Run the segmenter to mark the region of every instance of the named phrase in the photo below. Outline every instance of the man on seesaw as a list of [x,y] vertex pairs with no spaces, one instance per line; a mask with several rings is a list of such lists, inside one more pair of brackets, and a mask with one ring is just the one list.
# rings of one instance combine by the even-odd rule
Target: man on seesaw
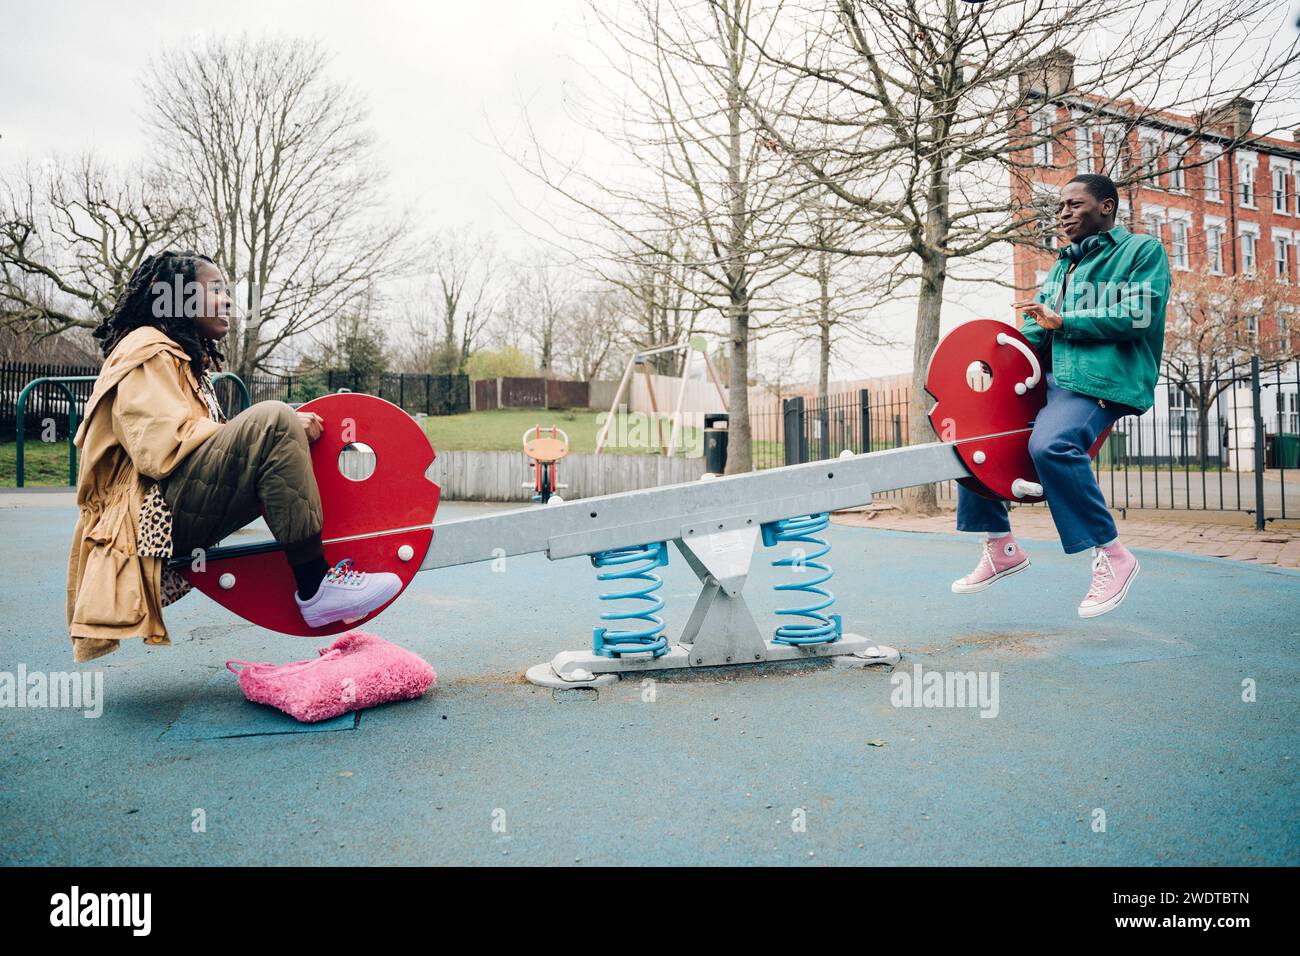
[[[1164,341],[1165,312],[1170,286],[1170,270],[1165,249],[1156,237],[1133,234],[1115,223],[1118,195],[1114,182],[1104,175],[1082,174],[1073,178],[1061,191],[1057,212],[1061,229],[1069,240],[1035,299],[1012,304],[1026,317],[1021,331],[1038,353],[1046,377],[1047,401],[1035,421],[1028,446],[1066,554],[1093,549],[1092,580],[1077,611],[1082,618],[1096,617],[1117,607],[1127,594],[1140,566],[1136,558],[1119,540],[1117,530],[1092,471],[1088,450],[1119,417],[1141,414],[1151,407]],[[1006,503],[985,498],[959,485],[957,530],[986,533],[980,560],[973,572],[951,584],[953,593],[976,593],[1031,565],[1011,531]]]

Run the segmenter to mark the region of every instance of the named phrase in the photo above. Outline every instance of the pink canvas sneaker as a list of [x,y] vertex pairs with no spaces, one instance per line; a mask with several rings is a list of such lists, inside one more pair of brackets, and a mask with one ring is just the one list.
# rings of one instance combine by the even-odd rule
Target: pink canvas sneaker
[[341,561],[327,573],[315,595],[307,601],[293,595],[308,626],[319,627],[341,621],[349,623],[363,618],[392,599],[401,589],[401,580],[396,574],[359,572],[351,568],[352,562],[350,558]]
[[1111,546],[1094,548],[1093,574],[1091,584],[1078,609],[1079,616],[1083,618],[1095,617],[1114,609],[1123,601],[1140,567],[1135,556],[1118,541]]
[[983,553],[974,571],[952,583],[951,590],[955,593],[974,593],[987,588],[997,581],[1030,567],[1029,557],[1020,547],[1011,534],[995,539],[986,539],[983,543]]

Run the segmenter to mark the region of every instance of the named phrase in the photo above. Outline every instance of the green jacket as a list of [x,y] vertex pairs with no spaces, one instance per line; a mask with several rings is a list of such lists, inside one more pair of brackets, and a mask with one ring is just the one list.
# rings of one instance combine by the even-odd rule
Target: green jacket
[[1070,263],[1063,250],[1035,299],[1062,314],[1063,328],[1046,331],[1029,317],[1020,330],[1038,351],[1049,346],[1052,369],[1058,386],[1081,394],[1127,405],[1144,412],[1153,405],[1155,385],[1164,345],[1165,312],[1170,290],[1170,269],[1164,246],[1153,236],[1133,234],[1119,225],[1100,235],[1100,245],[1086,253],[1070,275],[1062,297],[1061,284],[1066,281]]

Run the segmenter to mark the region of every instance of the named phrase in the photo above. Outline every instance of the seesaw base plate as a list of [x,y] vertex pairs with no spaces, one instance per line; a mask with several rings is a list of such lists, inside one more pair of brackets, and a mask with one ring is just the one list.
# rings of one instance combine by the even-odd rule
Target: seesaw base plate
[[848,668],[886,667],[892,669],[902,657],[897,649],[879,644],[861,635],[846,634],[833,643],[795,646],[769,641],[763,642],[763,650],[756,653],[752,660],[708,660],[692,657],[693,645],[672,644],[666,653],[657,657],[647,655],[628,655],[612,658],[588,652],[569,651],[560,653],[553,660],[530,667],[525,676],[533,684],[544,687],[565,689],[606,686],[623,677],[641,673],[677,670],[690,668],[771,662],[790,662],[829,658],[834,666]]

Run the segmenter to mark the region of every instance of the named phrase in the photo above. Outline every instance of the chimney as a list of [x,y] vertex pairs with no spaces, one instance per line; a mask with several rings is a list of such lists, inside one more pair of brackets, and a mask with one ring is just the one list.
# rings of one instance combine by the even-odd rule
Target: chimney
[[1243,97],[1236,97],[1206,111],[1204,118],[1206,125],[1221,125],[1227,127],[1234,137],[1243,138],[1250,132],[1253,122],[1254,102]]
[[1033,92],[1050,97],[1062,95],[1073,86],[1074,55],[1064,48],[1056,48],[1041,57],[1029,62],[1020,75],[1020,84],[1022,92]]

